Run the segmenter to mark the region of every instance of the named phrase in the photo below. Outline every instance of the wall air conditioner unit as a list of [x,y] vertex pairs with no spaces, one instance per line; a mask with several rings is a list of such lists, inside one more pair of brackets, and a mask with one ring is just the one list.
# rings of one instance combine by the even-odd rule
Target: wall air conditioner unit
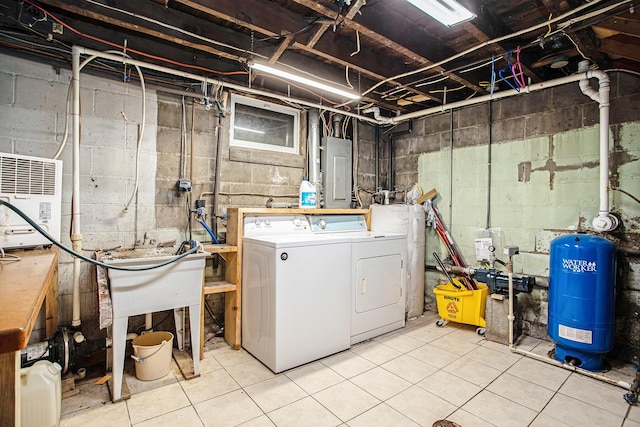
[[[10,203],[18,208],[56,240],[60,240],[61,215],[62,161],[5,153],[0,153],[0,199]],[[40,246],[50,246],[52,243],[16,213],[12,210],[5,206],[0,206],[0,248],[6,249],[25,248]]]

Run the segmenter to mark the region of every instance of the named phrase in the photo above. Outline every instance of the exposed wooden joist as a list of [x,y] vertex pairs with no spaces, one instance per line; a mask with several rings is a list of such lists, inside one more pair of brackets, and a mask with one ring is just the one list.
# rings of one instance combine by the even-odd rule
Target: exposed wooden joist
[[[320,39],[329,28],[330,28],[331,24],[323,23],[312,36],[306,44],[308,48],[313,48]],[[362,7],[366,4],[366,0],[356,0],[349,10],[345,16],[345,19],[352,20],[358,13]],[[339,20],[339,17],[336,17],[333,25],[335,25],[335,21]]]
[[630,36],[636,37],[640,37],[640,21],[633,19],[628,19],[627,14],[623,15],[617,16],[605,21],[599,23],[595,25],[595,27],[608,29],[616,32]]
[[[251,22],[236,16],[239,12],[237,1],[227,0],[216,0],[215,7],[208,7],[206,0],[171,0],[203,13],[248,29],[269,37],[280,37],[280,33],[283,29],[291,34],[298,31],[301,24],[301,19],[292,15],[286,10],[254,0],[243,0],[242,4],[243,10],[254,10]],[[347,67],[362,74],[366,78],[376,81],[383,80],[387,77],[380,73],[385,69],[394,69],[393,64],[378,56],[369,60],[359,56],[358,61],[350,60],[350,53],[336,53],[336,48],[340,50],[341,46],[334,47],[334,50],[321,50],[309,47],[304,43],[294,41],[290,48],[300,50],[346,68]],[[439,102],[437,98],[415,89],[410,89],[413,94],[425,96],[429,99]],[[390,84],[401,85],[397,81]],[[332,18],[335,19],[335,13]]]
[[148,36],[178,44],[190,48],[195,49],[233,61],[238,61],[242,60],[242,56],[223,51],[206,44],[189,41],[183,38],[167,34],[166,30],[162,31],[159,29],[153,29],[137,24],[127,22],[117,18],[89,10],[83,2],[76,0],[67,0],[63,1],[55,0],[40,0],[40,2],[66,11],[81,16],[106,23]]
[[[359,32],[361,36],[367,37],[383,45],[387,48],[403,55],[423,67],[433,65],[432,61],[408,49],[397,42],[393,41],[355,21],[345,18],[344,21],[346,26],[355,31]],[[334,11],[313,0],[291,0],[332,19],[336,19],[337,13]],[[442,73],[451,79],[480,93],[485,93],[485,89],[454,74],[449,72],[442,67],[434,67],[433,71]],[[431,95],[427,95],[431,99]]]
[[640,39],[625,35],[618,35],[606,38],[601,41],[601,50],[607,54],[625,58],[635,61],[640,61]]

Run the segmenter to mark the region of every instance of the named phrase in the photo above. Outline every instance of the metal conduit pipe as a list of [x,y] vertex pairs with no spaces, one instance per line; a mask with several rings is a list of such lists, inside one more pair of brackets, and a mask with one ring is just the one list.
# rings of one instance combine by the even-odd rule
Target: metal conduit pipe
[[309,181],[316,186],[320,184],[320,139],[319,110],[316,108],[311,108],[308,113],[308,173]]

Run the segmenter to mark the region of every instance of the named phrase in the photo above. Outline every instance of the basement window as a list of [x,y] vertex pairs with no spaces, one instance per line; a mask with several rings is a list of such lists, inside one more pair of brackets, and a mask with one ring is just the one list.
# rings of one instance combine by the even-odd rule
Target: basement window
[[231,116],[230,145],[235,146],[295,154],[299,153],[299,110],[264,101],[233,94],[231,98]]

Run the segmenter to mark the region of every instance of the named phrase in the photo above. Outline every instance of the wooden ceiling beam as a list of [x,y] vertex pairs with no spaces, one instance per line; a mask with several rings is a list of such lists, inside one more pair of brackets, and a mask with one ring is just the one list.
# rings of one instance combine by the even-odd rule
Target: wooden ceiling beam
[[635,61],[640,62],[640,40],[637,38],[621,34],[603,39],[600,47],[602,51],[608,54],[629,59]]
[[[421,67],[433,65],[432,61],[394,41],[375,31],[366,26],[346,17],[343,21],[346,26],[354,31],[358,31],[360,35],[371,39],[391,50],[404,56]],[[332,19],[336,19],[337,13],[316,1],[310,0],[291,0],[296,3],[304,6],[314,11]],[[453,73],[448,72],[445,68],[439,66],[433,68],[433,72],[439,72],[451,79],[480,93],[486,93],[485,89],[475,84],[464,79]]]
[[[229,60],[236,61],[240,61],[243,56],[236,54],[232,54],[203,43],[189,41],[179,37],[170,34],[165,30],[147,28],[147,27],[122,20],[108,13],[107,8],[103,14],[89,9],[85,3],[78,0],[40,0],[40,2],[76,15],[126,29],[126,30],[142,34],[146,36],[163,40],[178,44],[184,47],[195,49]],[[112,0],[112,4],[118,2]]]
[[[299,16],[295,17],[288,10],[253,0],[242,0],[242,10],[238,8],[237,0],[217,0],[212,7],[208,6],[209,2],[205,0],[171,0],[201,13],[248,29],[269,37],[280,38],[283,30],[291,34],[299,30],[301,23],[305,21]],[[373,55],[369,58],[358,57],[357,61],[351,60],[350,53],[339,51],[344,48],[340,45],[332,46],[322,50],[316,47],[310,47],[305,43],[293,40],[290,47],[323,59],[334,64],[349,68],[360,73],[367,78],[377,81],[387,78],[380,71],[396,68],[393,64],[377,55]],[[410,89],[413,94],[425,96],[436,102],[440,102],[437,98],[415,89]],[[254,11],[250,17],[241,11],[248,10]],[[400,84],[395,81],[390,84]]]

